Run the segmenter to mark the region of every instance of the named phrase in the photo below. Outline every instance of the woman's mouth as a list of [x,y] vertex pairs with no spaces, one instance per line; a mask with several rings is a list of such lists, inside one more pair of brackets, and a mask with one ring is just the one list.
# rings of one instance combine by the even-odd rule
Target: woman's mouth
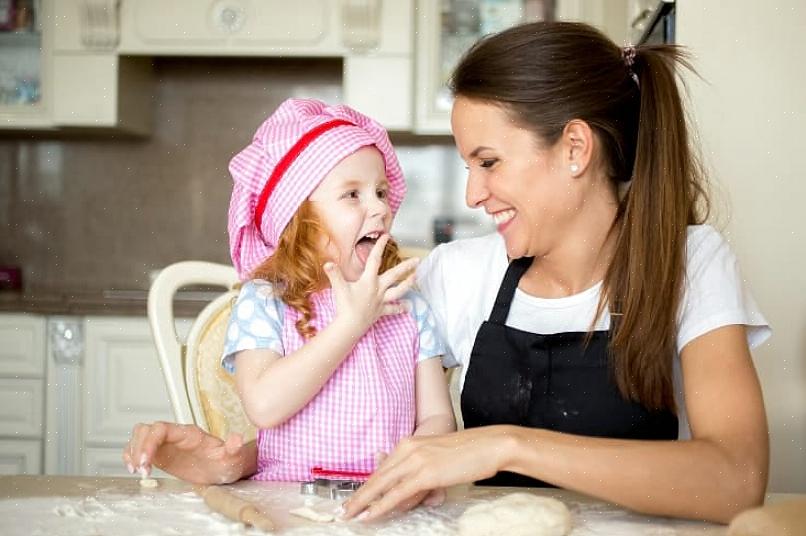
[[497,212],[491,214],[493,219],[499,233],[503,231],[508,225],[516,215],[516,210],[512,209],[509,209]]

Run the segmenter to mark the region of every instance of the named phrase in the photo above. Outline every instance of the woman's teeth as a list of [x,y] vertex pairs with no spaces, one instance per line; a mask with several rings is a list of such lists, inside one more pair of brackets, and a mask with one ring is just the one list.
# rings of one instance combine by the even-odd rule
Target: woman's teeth
[[496,225],[500,225],[509,221],[515,216],[516,212],[515,210],[505,210],[492,214],[492,217]]

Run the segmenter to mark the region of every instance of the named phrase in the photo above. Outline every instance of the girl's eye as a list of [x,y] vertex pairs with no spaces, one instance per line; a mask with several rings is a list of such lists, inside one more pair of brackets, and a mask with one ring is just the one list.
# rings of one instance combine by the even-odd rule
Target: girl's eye
[[357,190],[352,190],[347,192],[341,197],[345,198],[352,199],[356,199],[360,196]]
[[498,160],[496,159],[482,159],[480,163],[480,167],[485,168],[489,168],[493,166]]
[[386,199],[388,196],[388,191],[384,189],[381,189],[377,190],[377,195],[379,199]]

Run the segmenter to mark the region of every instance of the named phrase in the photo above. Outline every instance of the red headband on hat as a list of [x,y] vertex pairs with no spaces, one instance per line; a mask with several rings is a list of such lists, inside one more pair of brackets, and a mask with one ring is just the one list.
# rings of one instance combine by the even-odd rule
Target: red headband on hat
[[349,121],[340,119],[336,119],[319,125],[303,135],[289,150],[278,163],[260,194],[256,208],[254,217],[257,230],[262,234],[261,227],[262,217],[269,198],[272,192],[285,172],[304,149],[317,138],[327,131],[340,126],[348,125],[355,126],[355,124]]

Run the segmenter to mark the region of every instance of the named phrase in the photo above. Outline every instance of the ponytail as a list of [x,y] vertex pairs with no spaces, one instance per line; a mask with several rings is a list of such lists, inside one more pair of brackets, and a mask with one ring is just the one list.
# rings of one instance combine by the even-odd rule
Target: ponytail
[[707,215],[707,199],[703,188],[701,165],[689,146],[685,112],[677,85],[675,65],[692,69],[680,47],[662,45],[638,48],[631,67],[638,79],[640,103],[632,180],[619,206],[617,218],[618,235],[615,253],[604,282],[601,308],[606,299],[611,312],[611,355],[616,380],[622,394],[652,409],[675,408],[672,380],[672,364],[676,351],[677,321],[685,279],[687,225],[701,223],[705,218],[698,213],[701,203]]

